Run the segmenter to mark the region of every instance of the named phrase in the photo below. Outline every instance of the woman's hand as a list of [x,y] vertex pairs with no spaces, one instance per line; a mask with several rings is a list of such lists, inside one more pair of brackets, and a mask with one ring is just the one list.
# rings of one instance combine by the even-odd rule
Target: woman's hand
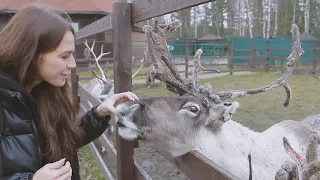
[[49,163],[44,166],[40,169],[33,175],[32,180],[71,180],[72,173],[72,169],[69,161],[65,163],[65,165],[64,166],[65,159],[62,159],[53,163]]
[[99,115],[103,117],[107,116],[108,115],[114,115],[117,113],[116,110],[116,106],[121,103],[127,101],[133,101],[138,100],[138,98],[134,93],[130,92],[125,92],[121,93],[115,94],[114,95],[99,105],[96,110]]

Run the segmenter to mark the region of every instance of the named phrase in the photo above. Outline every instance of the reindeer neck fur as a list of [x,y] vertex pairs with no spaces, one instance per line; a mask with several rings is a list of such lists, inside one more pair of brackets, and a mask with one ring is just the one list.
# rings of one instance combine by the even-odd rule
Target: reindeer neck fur
[[234,121],[230,120],[224,124],[220,131],[214,132],[208,128],[204,128],[198,133],[197,146],[196,150],[215,163],[222,167],[222,169],[227,169],[232,172],[241,179],[249,179],[249,164],[248,155],[251,154],[251,156],[253,179],[257,179],[261,180],[268,179],[273,179],[277,171],[281,166],[285,160],[293,161],[284,150],[282,137],[286,136],[290,142],[293,148],[297,150],[301,154],[303,154],[304,142],[306,142],[308,132],[304,129],[298,129],[298,122],[292,121],[284,121],[273,126],[261,133],[260,132],[256,132]]

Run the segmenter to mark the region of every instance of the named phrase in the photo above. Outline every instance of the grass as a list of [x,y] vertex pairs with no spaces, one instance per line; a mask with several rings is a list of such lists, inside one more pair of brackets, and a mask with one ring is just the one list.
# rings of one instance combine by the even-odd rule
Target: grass
[[[261,94],[236,99],[240,104],[240,108],[233,118],[233,120],[238,122],[256,131],[262,131],[276,123],[284,119],[300,120],[311,114],[320,113],[320,77],[316,77],[301,75],[294,75],[289,77],[289,83],[292,89],[293,96],[290,103],[289,107],[283,107],[282,103],[286,95],[284,89],[280,87]],[[260,87],[268,84],[274,81],[282,75],[279,73],[269,73],[263,72],[250,75],[226,76],[208,79],[201,79],[199,84],[208,83],[212,85],[215,92],[223,90],[238,89],[243,89]],[[138,95],[139,98],[146,98],[156,96],[173,96],[173,94],[158,84],[156,84],[150,88],[144,88],[144,84],[135,84],[133,87],[133,92]],[[90,151],[86,146],[83,150],[83,161],[79,163],[82,170],[86,165],[83,163],[89,162],[94,168],[89,170],[90,174],[92,174],[93,179],[98,179],[101,177],[98,165],[96,165],[95,160]]]
[[83,147],[78,151],[80,168],[80,176],[82,180],[104,180],[105,178],[103,175],[99,165],[98,164],[95,159],[90,150],[89,146],[88,145]]

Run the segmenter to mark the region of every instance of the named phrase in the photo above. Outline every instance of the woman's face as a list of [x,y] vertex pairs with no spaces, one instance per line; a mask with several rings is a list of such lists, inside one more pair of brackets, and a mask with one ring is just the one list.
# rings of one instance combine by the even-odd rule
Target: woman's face
[[71,31],[67,31],[64,36],[58,47],[54,50],[50,52],[40,55],[40,61],[38,66],[38,70],[39,74],[38,77],[38,81],[45,81],[54,86],[58,87],[62,87],[66,82],[67,76],[71,73],[71,69],[76,67],[75,59],[74,58],[72,53],[74,52],[75,48],[74,40],[74,36]]

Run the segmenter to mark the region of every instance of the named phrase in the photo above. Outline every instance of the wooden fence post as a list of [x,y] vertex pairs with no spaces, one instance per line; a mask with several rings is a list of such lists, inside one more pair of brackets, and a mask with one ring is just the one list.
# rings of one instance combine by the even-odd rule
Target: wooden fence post
[[313,55],[314,53],[313,58],[312,73],[313,77],[316,73],[316,69],[317,57],[317,53],[318,41],[315,41],[314,44]]
[[234,54],[234,47],[233,42],[230,42],[230,47],[229,45],[230,49],[230,53],[229,57],[230,55],[229,61],[229,65],[230,75],[233,75],[233,68]]
[[265,53],[266,56],[265,61],[265,69],[268,73],[269,70],[269,66],[270,54],[270,41],[267,41],[266,55]]
[[[131,3],[117,2],[113,4],[112,16],[113,32],[113,37],[114,45],[113,43],[114,66],[114,73],[115,93],[118,93],[128,91],[132,91],[132,52],[132,33],[131,10]],[[135,179],[133,155],[134,151],[134,146],[135,142],[128,141],[121,138],[118,134],[118,127],[116,140],[117,148],[117,174],[119,180],[133,180]]]
[[76,106],[80,107],[80,96],[78,94],[78,87],[79,77],[78,77],[76,68],[72,68],[74,69],[71,69],[71,73],[70,77],[71,81],[71,86],[72,96],[72,100]]
[[251,57],[250,61],[251,59],[250,66],[251,71],[253,71],[255,60],[255,54],[256,52],[254,46],[254,42],[251,43],[251,49],[252,47],[251,52]]
[[189,68],[189,64],[188,60],[189,52],[189,44],[186,40],[185,47],[185,79],[189,79],[188,78],[189,69],[188,71]]

